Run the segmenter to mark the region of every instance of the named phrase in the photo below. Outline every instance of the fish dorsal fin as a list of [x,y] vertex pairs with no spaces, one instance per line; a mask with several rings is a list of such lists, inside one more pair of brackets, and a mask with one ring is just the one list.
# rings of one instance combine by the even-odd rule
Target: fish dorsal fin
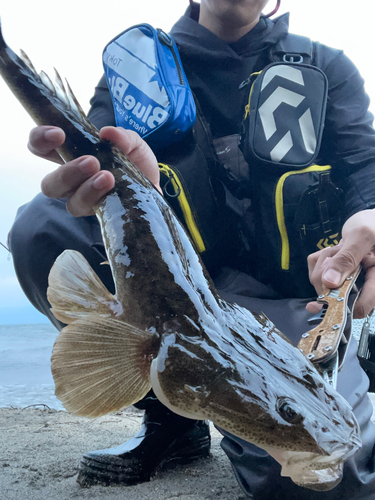
[[64,323],[69,324],[78,319],[86,317],[94,312],[105,317],[119,317],[123,312],[123,308],[121,304],[107,289],[82,254],[73,250],[66,250],[57,258],[50,272],[48,280],[49,284],[47,292],[47,298],[51,305],[51,310],[55,317]]
[[151,388],[150,375],[150,366],[159,349],[159,337],[147,331],[143,331],[124,322],[113,318],[104,318],[96,314],[91,314],[88,318],[77,320],[63,329],[58,336],[54,346],[51,360],[53,377],[55,382],[55,393],[68,411],[76,415],[93,418],[127,407],[143,398]]
[[33,64],[25,52],[21,49],[20,52],[20,57],[21,59],[31,71],[37,74],[37,72]]
[[87,118],[85,113],[74,93],[67,79],[65,79],[66,87],[67,91],[66,91],[71,103],[73,108],[77,111],[78,115],[82,118],[83,117],[86,123],[92,128],[96,130],[96,129],[92,124]]
[[93,135],[97,137],[99,136],[98,130],[96,128],[88,119],[85,113],[74,94],[68,82],[64,83],[58,71],[55,69],[55,82],[42,70],[39,75],[33,64],[25,52],[21,50],[20,53],[20,58],[27,68],[33,78],[43,85],[45,92],[52,100],[55,106],[59,107],[72,116],[88,131]]

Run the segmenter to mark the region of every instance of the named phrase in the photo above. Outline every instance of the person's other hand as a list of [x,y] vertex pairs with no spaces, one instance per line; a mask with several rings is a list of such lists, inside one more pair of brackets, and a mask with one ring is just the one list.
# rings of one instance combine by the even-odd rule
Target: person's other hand
[[[93,215],[93,208],[104,195],[114,187],[114,178],[111,172],[105,170],[101,171],[99,162],[94,156],[83,156],[64,164],[63,164],[44,178],[41,185],[42,191],[46,196],[53,198],[67,198],[67,209],[73,216],[84,216]],[[104,127],[100,132],[100,137],[111,142],[127,155],[132,162],[144,173],[160,192],[158,164],[154,154],[147,144],[137,133],[120,128],[112,127]],[[28,146],[31,152],[38,156],[61,164],[62,161],[56,150],[65,142],[65,134],[60,128],[45,126],[39,126],[31,131]]]
[[[319,296],[322,292],[322,282],[327,288],[334,289],[340,287],[348,276],[361,264],[365,277],[365,281],[360,295],[355,305],[354,318],[363,318],[371,312],[375,306],[375,210],[365,210],[355,214],[347,220],[342,229],[342,239],[337,246],[324,249],[312,254],[308,257],[309,277]],[[310,302],[306,307],[309,312],[316,313],[322,308],[317,302]]]

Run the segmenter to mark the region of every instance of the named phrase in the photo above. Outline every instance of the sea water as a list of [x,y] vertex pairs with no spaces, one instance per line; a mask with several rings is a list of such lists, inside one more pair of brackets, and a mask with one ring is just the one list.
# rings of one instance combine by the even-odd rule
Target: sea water
[[[0,407],[19,407],[23,408],[30,405],[45,405],[55,409],[62,410],[63,406],[54,395],[54,385],[50,365],[50,359],[54,342],[58,332],[51,324],[29,324],[27,325],[0,325]],[[353,334],[358,339],[362,326],[362,321],[354,321]],[[372,318],[372,330],[375,331],[375,318]]]
[[51,408],[60,410],[64,408],[54,394],[54,385],[50,365],[50,359],[54,342],[58,332],[51,324],[32,324],[30,325],[0,325],[0,407],[19,407],[23,408],[30,405],[46,405]]

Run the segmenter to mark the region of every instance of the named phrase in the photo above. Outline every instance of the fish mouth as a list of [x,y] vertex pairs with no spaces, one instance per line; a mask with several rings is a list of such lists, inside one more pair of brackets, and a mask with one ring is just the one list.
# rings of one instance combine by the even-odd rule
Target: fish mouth
[[[307,452],[297,453],[289,452],[289,457],[284,456],[286,460],[281,462],[282,469],[281,476],[289,477],[296,484],[305,488],[321,491],[329,491],[339,484],[342,478],[343,468],[343,462],[340,455],[340,459],[334,454],[330,456],[323,456]],[[287,451],[284,455],[288,455]]]
[[289,477],[296,484],[302,487],[318,491],[329,491],[338,485],[342,479],[343,467],[344,462],[355,453],[356,453],[361,446],[361,441],[358,437],[357,433],[353,432],[347,443],[337,445],[330,454],[321,454],[309,452],[295,452],[264,448],[282,467],[281,476]]
[[331,466],[324,469],[314,470],[306,470],[302,472],[292,474],[288,472],[284,472],[284,468],[282,468],[281,476],[287,475],[297,485],[311,490],[320,491],[329,491],[336,487],[341,482],[343,474],[343,463]]

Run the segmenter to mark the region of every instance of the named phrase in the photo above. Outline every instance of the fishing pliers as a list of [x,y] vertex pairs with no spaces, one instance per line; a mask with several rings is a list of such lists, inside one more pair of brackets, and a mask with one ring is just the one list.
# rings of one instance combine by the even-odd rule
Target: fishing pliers
[[317,325],[311,330],[303,334],[298,346],[301,351],[315,366],[321,374],[323,378],[335,388],[337,385],[337,376],[344,363],[346,353],[352,333],[352,314],[359,292],[355,284],[356,280],[360,273],[361,269],[359,266],[345,281],[341,287],[334,289],[329,289],[323,285],[323,293],[317,298],[317,302],[323,305],[321,311],[317,314],[311,317],[307,322],[311,325]]

